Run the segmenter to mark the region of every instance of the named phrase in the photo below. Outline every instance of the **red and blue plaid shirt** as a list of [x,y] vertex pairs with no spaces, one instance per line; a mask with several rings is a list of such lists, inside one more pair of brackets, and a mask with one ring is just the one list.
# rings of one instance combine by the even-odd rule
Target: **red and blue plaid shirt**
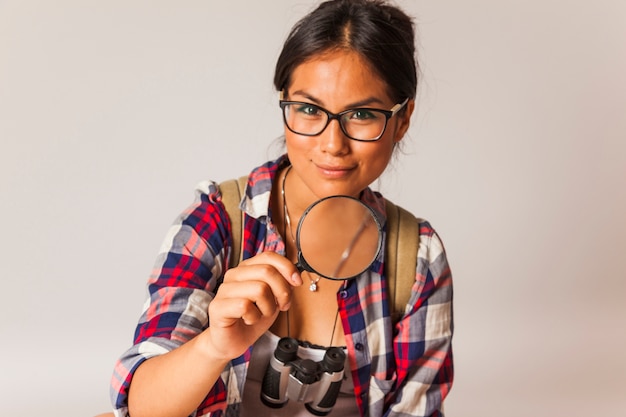
[[[347,281],[337,293],[337,300],[344,331],[356,401],[362,416],[443,416],[443,401],[450,390],[453,378],[453,367],[451,342],[453,329],[452,304],[452,280],[444,248],[438,236],[428,222],[420,221],[418,258],[415,283],[403,317],[397,324],[392,323],[384,270],[384,249],[370,269],[355,279]],[[149,297],[136,329],[133,346],[121,356],[115,367],[111,385],[111,397],[117,416],[126,416],[128,390],[134,371],[146,359],[172,350],[193,338],[208,326],[208,306],[224,276],[232,243],[229,221],[216,183],[208,181],[198,185],[196,201],[180,216],[170,229],[162,246],[148,284]],[[255,169],[250,175],[245,195],[240,206],[246,213],[244,224],[244,259],[266,250],[285,254],[284,242],[269,217],[269,200],[273,180],[280,167],[288,163],[285,156]],[[197,410],[195,416],[238,416],[246,377],[247,363],[252,355],[250,348],[244,355],[231,361]],[[360,198],[385,219],[384,198],[367,188]]]

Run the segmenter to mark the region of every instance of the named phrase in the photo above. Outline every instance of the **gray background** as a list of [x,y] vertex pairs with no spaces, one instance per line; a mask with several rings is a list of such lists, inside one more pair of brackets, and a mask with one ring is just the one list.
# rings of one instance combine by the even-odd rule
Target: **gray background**
[[[145,295],[144,285],[164,234],[173,218],[192,201],[194,184],[205,178],[221,180],[241,175],[278,152],[273,143],[283,129],[271,81],[274,62],[290,25],[312,8],[312,1],[24,1],[0,1],[0,226],[1,230],[0,415],[90,416],[108,409],[108,382],[115,359],[129,344]],[[625,274],[622,262],[626,246],[626,3],[622,1],[470,1],[400,1],[417,20],[423,76],[418,107],[402,154],[375,188],[434,224],[446,244],[455,279],[455,338],[456,382],[446,406],[450,416],[550,416],[624,415],[626,408]]]

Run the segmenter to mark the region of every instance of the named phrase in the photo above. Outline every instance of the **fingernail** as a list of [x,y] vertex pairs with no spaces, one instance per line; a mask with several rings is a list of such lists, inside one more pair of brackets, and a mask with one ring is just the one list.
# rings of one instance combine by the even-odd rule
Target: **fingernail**
[[284,311],[290,310],[289,309],[291,305],[291,302],[287,302],[289,303],[285,304],[281,310]]
[[292,274],[291,278],[291,282],[297,286],[302,285],[302,280],[299,273],[296,272]]

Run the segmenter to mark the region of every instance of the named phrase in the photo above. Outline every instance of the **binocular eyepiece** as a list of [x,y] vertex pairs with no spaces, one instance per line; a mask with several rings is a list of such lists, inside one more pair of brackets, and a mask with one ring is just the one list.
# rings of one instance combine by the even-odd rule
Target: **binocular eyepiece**
[[298,357],[298,343],[296,339],[286,337],[280,339],[267,367],[262,383],[261,399],[264,404],[273,408],[282,408],[290,398],[304,403],[307,410],[311,413],[318,416],[325,416],[331,411],[336,402],[342,382],[346,355],[341,348],[333,347],[327,349],[322,360],[318,362],[308,359],[302,359]]

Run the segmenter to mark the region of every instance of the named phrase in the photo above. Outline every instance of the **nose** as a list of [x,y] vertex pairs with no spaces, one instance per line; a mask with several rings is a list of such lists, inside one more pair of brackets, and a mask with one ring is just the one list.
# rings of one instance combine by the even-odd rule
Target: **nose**
[[339,120],[335,119],[330,121],[329,125],[326,128],[319,136],[319,144],[322,151],[335,155],[339,155],[346,154],[349,150],[349,143],[350,139],[343,132],[340,125]]

